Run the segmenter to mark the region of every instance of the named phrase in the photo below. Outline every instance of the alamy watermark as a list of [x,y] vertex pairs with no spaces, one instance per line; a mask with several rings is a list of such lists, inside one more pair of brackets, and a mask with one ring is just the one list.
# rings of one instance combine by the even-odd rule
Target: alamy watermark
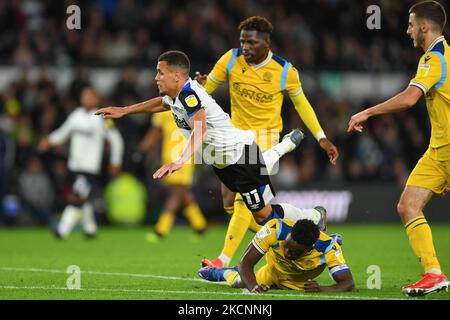
[[377,5],[370,5],[369,7],[368,5],[366,12],[369,16],[368,16],[366,21],[366,25],[369,30],[380,29],[381,29],[381,10],[379,6]]
[[67,267],[66,272],[66,273],[70,274],[66,281],[66,285],[67,289],[72,290],[80,290],[81,288],[81,271],[79,266],[75,265],[71,265]]
[[371,265],[367,267],[366,273],[370,275],[367,279],[366,284],[367,288],[370,290],[376,289],[380,291],[382,283],[381,278],[381,270],[379,266],[377,265]]
[[67,7],[66,12],[69,15],[66,20],[66,25],[69,30],[80,30],[81,28],[81,10],[79,6],[75,5],[71,5]]

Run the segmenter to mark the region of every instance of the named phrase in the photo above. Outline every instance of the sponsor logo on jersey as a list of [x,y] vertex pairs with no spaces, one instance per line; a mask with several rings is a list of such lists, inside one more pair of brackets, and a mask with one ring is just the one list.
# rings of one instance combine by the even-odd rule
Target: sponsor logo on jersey
[[270,72],[266,72],[263,74],[263,78],[265,82],[266,81],[270,82],[273,76],[274,75]]
[[271,233],[270,228],[268,226],[264,226],[256,235],[256,239],[259,240],[260,240],[270,235]]
[[430,65],[426,64],[420,64],[418,68],[418,76],[421,77],[426,77],[428,74],[431,67]]
[[273,101],[273,95],[269,93],[261,91],[262,90],[257,87],[249,84],[236,82],[232,84],[233,91],[240,96],[243,97],[262,103],[269,103]]
[[185,102],[188,107],[196,107],[199,103],[195,95],[192,94],[190,95],[185,98]]

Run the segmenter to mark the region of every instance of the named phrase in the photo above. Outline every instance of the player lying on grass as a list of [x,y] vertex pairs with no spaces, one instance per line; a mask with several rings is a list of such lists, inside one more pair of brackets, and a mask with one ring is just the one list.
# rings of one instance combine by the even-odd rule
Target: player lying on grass
[[[300,220],[296,222],[288,219],[273,219],[268,222],[255,236],[247,248],[238,266],[233,268],[202,267],[199,272],[200,277],[209,281],[226,281],[229,286],[237,288],[247,288],[250,292],[257,293],[265,292],[270,288],[301,290],[308,292],[332,292],[355,291],[355,286],[351,272],[345,262],[341,248],[335,237],[331,237],[320,231],[316,225],[308,220]],[[336,283],[329,286],[321,286],[313,279],[320,275],[326,267]],[[267,263],[254,274],[254,267],[264,255]]]
[[205,162],[212,165],[217,176],[230,190],[240,193],[244,201],[258,223],[262,225],[274,218],[289,218],[293,220],[308,219],[319,225],[321,229],[325,228],[325,218],[326,212],[323,208],[305,209],[300,209],[288,204],[269,204],[275,193],[268,174],[275,163],[285,154],[295,149],[303,139],[304,135],[299,129],[294,130],[283,138],[281,142],[262,154],[258,146],[255,142],[255,137],[252,131],[235,128],[231,122],[230,118],[198,82],[189,77],[190,65],[189,58],[181,51],[169,51],[162,54],[158,59],[156,80],[161,96],[129,107],[110,107],[99,109],[95,114],[102,115],[106,118],[119,118],[127,114],[146,112],[154,113],[171,110],[175,121],[188,142],[180,157],[172,162],[163,166],[154,173],[153,178],[159,179],[170,175],[181,167],[194,155],[200,153]]

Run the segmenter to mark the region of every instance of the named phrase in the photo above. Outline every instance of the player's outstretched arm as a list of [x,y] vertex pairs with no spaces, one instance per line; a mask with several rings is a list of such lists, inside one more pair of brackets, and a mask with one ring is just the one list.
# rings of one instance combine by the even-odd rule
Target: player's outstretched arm
[[328,286],[320,286],[317,282],[313,280],[309,280],[304,284],[304,288],[305,292],[347,292],[356,291],[355,286],[351,272],[350,273],[350,269],[348,272],[344,272],[340,274],[332,276],[336,282],[334,285]]
[[126,115],[138,113],[153,113],[167,111],[168,107],[164,105],[161,97],[157,97],[140,103],[125,107],[108,107],[102,108],[96,111],[95,115],[101,115],[107,119],[117,119],[122,117]]
[[257,284],[255,275],[254,271],[254,267],[263,256],[254,246],[251,242],[245,252],[238,266],[239,273],[242,281],[244,285],[250,292],[255,293],[261,293],[266,292],[269,288],[268,286],[261,284],[262,285]]
[[187,162],[202,145],[207,133],[206,118],[206,112],[204,108],[200,108],[190,119],[192,130],[190,137],[186,146],[181,155],[179,159],[169,164],[163,166],[154,173],[153,176],[154,179],[159,179],[170,175],[181,168],[185,162]]
[[416,86],[410,85],[407,89],[388,100],[373,107],[364,110],[352,116],[349,122],[347,132],[355,131],[362,132],[364,122],[366,122],[370,117],[378,115],[402,111],[406,110],[410,108],[416,104],[419,99],[423,94],[423,91]]

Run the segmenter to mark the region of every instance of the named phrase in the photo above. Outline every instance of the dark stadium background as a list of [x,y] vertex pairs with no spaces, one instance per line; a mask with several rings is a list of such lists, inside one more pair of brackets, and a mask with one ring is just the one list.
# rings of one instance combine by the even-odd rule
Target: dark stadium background
[[[147,99],[157,94],[153,79],[157,55],[168,49],[184,50],[192,60],[191,77],[196,70],[207,74],[220,56],[230,49],[239,46],[237,24],[250,15],[263,15],[273,23],[272,50],[278,55],[290,61],[299,69],[304,88],[329,139],[337,145],[341,156],[336,167],[329,166],[325,155],[310,134],[299,150],[283,159],[280,172],[273,180],[280,195],[297,204],[327,202],[331,221],[341,222],[348,221],[367,222],[400,221],[396,213],[396,202],[409,173],[428,145],[430,129],[423,98],[417,106],[406,112],[370,119],[364,134],[346,134],[347,123],[352,114],[402,90],[413,76],[421,52],[414,48],[406,32],[409,6],[415,1],[360,1],[352,0],[288,1],[230,1],[208,0],[203,1],[135,0],[71,1],[2,0],[0,6],[0,226],[52,224],[64,207],[65,154],[68,148],[57,148],[43,156],[35,152],[40,138],[59,126],[71,111],[78,106],[81,88],[88,84],[95,86],[104,98],[103,105],[127,105]],[[138,153],[137,145],[151,125],[149,116],[135,116],[115,122],[126,142],[124,171],[131,173],[145,185],[148,194],[145,224],[153,224],[161,208],[165,194],[164,187],[150,178],[159,163],[158,150],[145,155]],[[210,167],[198,166],[194,192],[209,221],[225,221],[220,195],[219,182]],[[431,221],[450,221],[450,197],[432,200],[426,212]],[[81,30],[69,30],[66,26],[66,8],[73,3],[81,7]],[[283,108],[284,131],[302,125],[288,97]],[[381,30],[368,30],[366,8],[373,3],[381,7]],[[228,91],[225,86],[213,94],[225,110],[229,111]],[[110,222],[100,194],[95,206],[99,220],[105,224]],[[32,178],[34,185],[23,185],[26,177]],[[102,182],[109,183],[105,169]],[[444,34],[449,36],[449,23]]]

